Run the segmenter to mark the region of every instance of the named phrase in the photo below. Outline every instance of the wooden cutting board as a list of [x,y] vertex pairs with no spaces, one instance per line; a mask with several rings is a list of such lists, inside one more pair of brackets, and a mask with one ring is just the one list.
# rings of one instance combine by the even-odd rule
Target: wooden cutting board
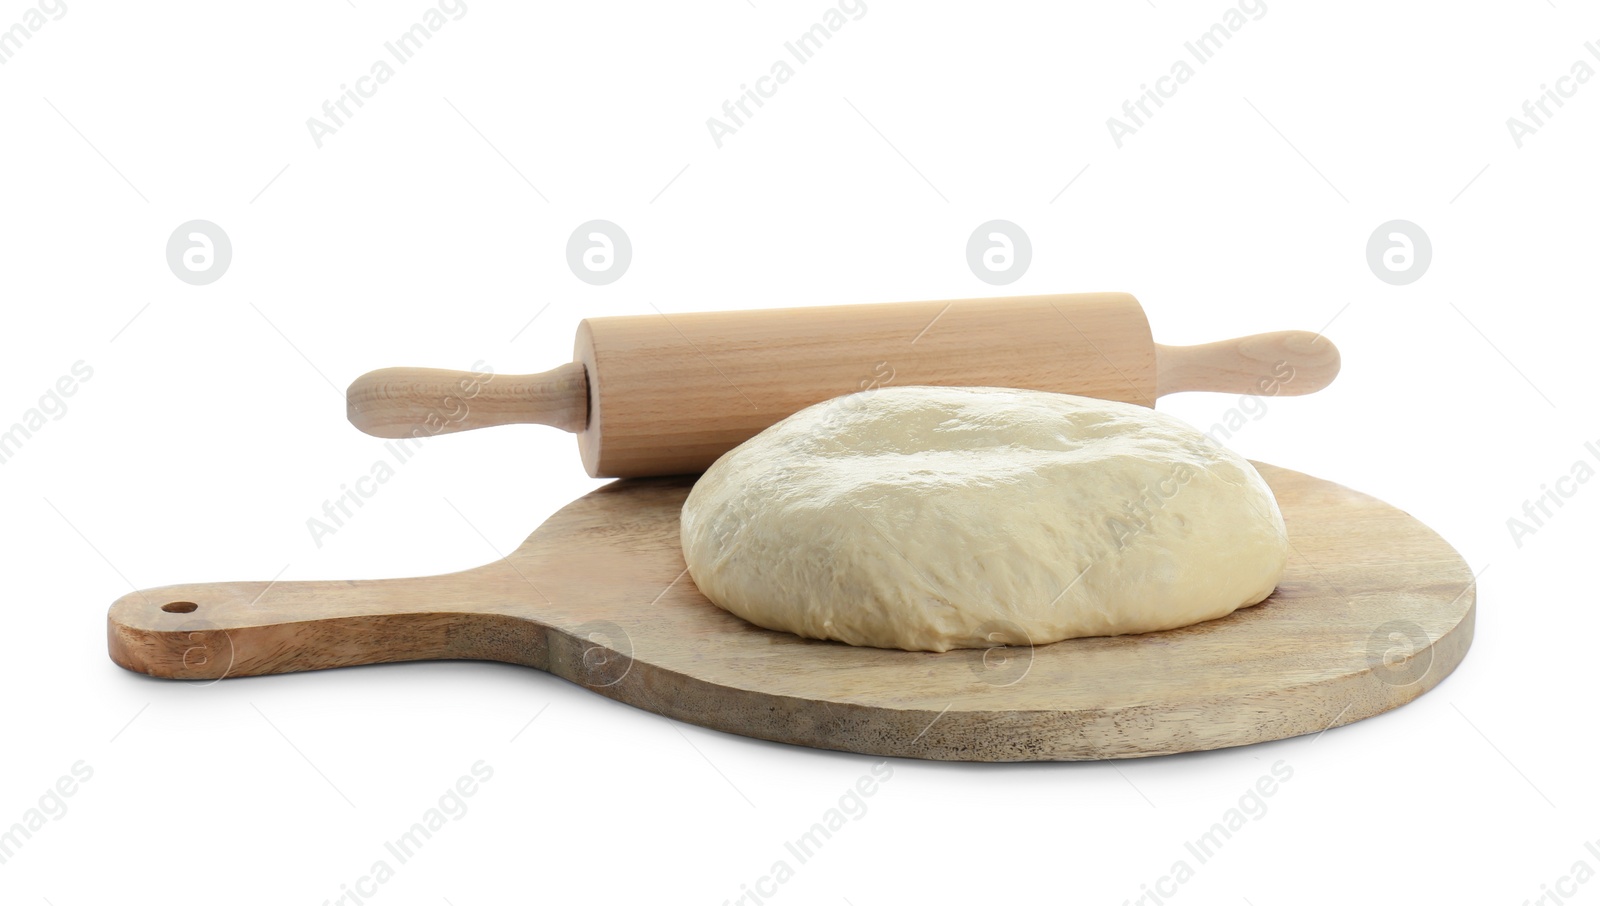
[[490,659],[541,668],[612,698],[673,718],[737,734],[828,749],[940,760],[1005,761],[1125,758],[1241,745],[1320,731],[1394,709],[1435,686],[1463,660],[1472,639],[1475,597],[1473,574],[1455,551],[1424,524],[1381,501],[1315,477],[1258,463],[1281,504],[1292,548],[1288,572],[1269,600],[1221,619],[1182,629],[1132,636],[1072,640],[1039,647],[924,653],[878,650],[804,639],[752,626],[708,603],[686,574],[679,541],[679,512],[693,478],[625,479],[600,488],[557,512],[506,559],[475,569],[436,577],[363,581],[251,582],[183,585],[133,592],[114,603],[109,614],[110,656],[129,670],[177,679],[211,679],[418,659]]

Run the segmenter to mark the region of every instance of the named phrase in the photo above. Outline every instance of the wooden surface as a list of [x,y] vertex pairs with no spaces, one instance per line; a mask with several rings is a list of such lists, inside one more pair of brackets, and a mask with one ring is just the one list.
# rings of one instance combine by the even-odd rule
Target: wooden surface
[[1462,660],[1472,639],[1475,593],[1469,568],[1448,544],[1407,514],[1365,495],[1301,473],[1259,465],[1280,500],[1293,548],[1287,575],[1271,599],[1227,617],[1187,628],[1135,636],[1071,640],[1041,647],[927,653],[858,648],[760,629],[709,604],[684,573],[677,519],[692,478],[632,479],[606,485],[560,510],[504,561],[445,576],[371,581],[252,582],[182,585],[134,592],[112,604],[108,623],[111,657],[130,670],[171,678],[202,680],[404,660],[443,658],[492,659],[544,669],[608,696],[664,715],[724,731],[822,748],[939,760],[999,761],[1122,758],[1223,747],[1322,731],[1397,707],[1436,685]]
[[1238,394],[1293,396],[1313,393],[1329,385],[1339,372],[1341,360],[1335,344],[1320,335],[1305,331],[1280,331],[1192,346],[1172,346],[1156,343],[1157,371],[1156,396],[1189,391],[1213,391]]
[[1051,390],[1154,406],[1156,366],[1149,325],[1135,297],[1120,292],[597,318],[579,324],[575,355],[589,373],[590,419],[578,442],[588,472],[597,476],[631,476],[699,473],[730,449],[782,418],[823,400],[880,386],[929,385],[988,386]]
[[699,313],[655,314],[587,319],[579,327],[573,364],[543,374],[492,377],[470,398],[461,392],[473,375],[428,369],[389,368],[360,377],[349,387],[348,408],[351,423],[383,438],[428,435],[508,423],[543,423],[576,432],[586,470],[596,477],[698,474],[731,448],[799,409],[844,394],[889,385],[996,386],[1062,392],[1152,406],[1161,394],[1190,390],[1293,396],[1325,387],[1339,371],[1339,355],[1331,341],[1309,332],[1287,331],[1190,347],[1157,346],[1138,300],[1119,292]]
[[539,374],[498,375],[428,368],[387,368],[365,373],[349,386],[346,395],[348,419],[366,433],[385,438],[413,438],[508,424],[542,424],[575,433],[584,430],[588,412],[586,371],[579,363],[568,363]]

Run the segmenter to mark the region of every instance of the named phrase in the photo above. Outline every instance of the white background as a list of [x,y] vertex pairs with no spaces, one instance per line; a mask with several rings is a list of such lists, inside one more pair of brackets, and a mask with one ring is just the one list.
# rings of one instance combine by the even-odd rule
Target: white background
[[[1270,4],[1119,150],[1105,124],[1228,7],[1171,2],[892,4],[875,0],[718,149],[704,124],[827,8],[817,3],[493,4],[473,0],[319,149],[305,125],[427,8],[418,3],[96,4],[72,0],[0,68],[0,308],[4,313],[0,424],[18,419],[78,360],[94,368],[66,410],[0,467],[8,629],[0,643],[0,827],[17,820],[79,760],[94,773],[0,871],[6,903],[206,900],[274,904],[334,901],[475,761],[493,768],[469,807],[367,901],[388,905],[613,900],[718,903],[739,898],[874,762],[680,726],[525,667],[428,662],[188,685],[127,674],[105,657],[105,607],[131,588],[209,580],[373,577],[443,572],[487,562],[589,488],[571,437],[529,426],[436,438],[320,549],[305,522],[383,454],[345,421],[341,388],[366,369],[403,364],[535,372],[568,360],[574,325],[585,316],[990,295],[963,255],[974,226],[1001,217],[1028,230],[1035,258],[1008,294],[1122,289],[1140,296],[1160,341],[1183,344],[1276,328],[1322,329],[1343,349],[1344,375],[1319,396],[1277,400],[1231,442],[1241,453],[1347,484],[1396,504],[1437,529],[1481,575],[1476,643],[1458,673],[1411,706],[1322,735],[1218,752],[1117,763],[961,765],[898,760],[868,807],[767,900],[868,905],[910,901],[1134,901],[1277,760],[1293,768],[1268,807],[1176,892],[1178,902],[1341,903],[1369,899],[1523,903],[1556,886],[1592,903],[1600,883],[1564,881],[1600,834],[1593,769],[1594,557],[1600,487],[1589,483],[1519,547],[1505,523],[1600,441],[1592,407],[1599,83],[1588,83],[1518,149],[1505,122],[1600,40],[1600,15],[1576,2]],[[594,217],[622,224],[635,245],[631,269],[608,287],[580,283],[563,259],[568,233]],[[230,270],[207,287],[180,283],[163,258],[169,233],[196,217],[221,224],[234,244]],[[1432,267],[1407,287],[1379,282],[1364,259],[1369,233],[1395,217],[1417,222],[1433,239]],[[1238,400],[1196,393],[1160,405],[1205,428]],[[6,0],[0,30],[22,20],[29,5]]]

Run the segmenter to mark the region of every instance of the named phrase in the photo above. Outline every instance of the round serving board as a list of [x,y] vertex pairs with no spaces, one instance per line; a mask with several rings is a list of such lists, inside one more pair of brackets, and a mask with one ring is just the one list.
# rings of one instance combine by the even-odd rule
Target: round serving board
[[679,542],[679,511],[694,478],[623,479],[590,493],[556,513],[506,559],[466,571],[435,577],[361,581],[253,582],[180,585],[134,592],[113,603],[109,615],[110,656],[128,670],[177,679],[212,679],[418,659],[490,659],[541,668],[612,698],[673,718],[727,732],[826,749],[940,760],[1006,761],[1126,758],[1235,746],[1325,730],[1398,707],[1435,686],[1461,662],[1472,640],[1475,594],[1473,575],[1457,553],[1427,526],[1379,500],[1305,474],[1257,463],[1279,500],[1292,546],[1288,571],[1270,599],[1212,622],[1144,635],[1070,640],[1036,647],[926,653],[860,648],[760,629],[709,604],[687,576]]

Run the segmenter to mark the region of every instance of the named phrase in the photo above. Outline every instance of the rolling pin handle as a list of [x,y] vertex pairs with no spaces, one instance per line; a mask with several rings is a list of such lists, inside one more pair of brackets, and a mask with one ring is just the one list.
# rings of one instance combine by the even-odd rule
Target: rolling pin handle
[[424,437],[506,424],[542,424],[575,433],[584,430],[588,416],[588,380],[583,364],[570,363],[539,374],[513,375],[417,368],[388,368],[369,372],[354,380],[347,391],[347,415],[351,423],[367,434],[388,438]]
[[1334,344],[1321,334],[1305,331],[1278,331],[1193,346],[1169,346],[1157,343],[1157,396],[1188,391],[1207,391],[1266,396],[1294,396],[1312,393],[1327,387],[1339,373],[1340,355]]

